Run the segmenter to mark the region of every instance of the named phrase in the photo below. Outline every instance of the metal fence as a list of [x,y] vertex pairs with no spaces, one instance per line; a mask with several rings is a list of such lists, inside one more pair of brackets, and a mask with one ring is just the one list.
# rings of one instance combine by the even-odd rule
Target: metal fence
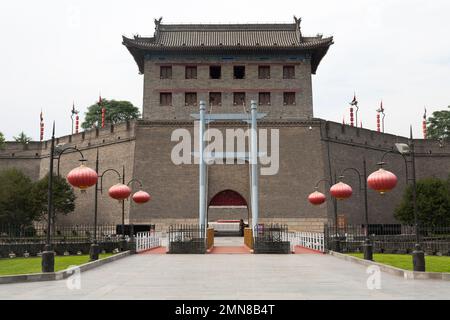
[[259,224],[254,227],[253,238],[254,253],[290,253],[290,245],[287,225],[273,224]]
[[[363,251],[362,245],[367,236],[370,239],[373,245],[374,252],[383,253],[410,253],[414,250],[414,246],[416,242],[416,236],[415,227],[410,225],[392,224],[374,224],[367,227],[363,225],[325,225],[326,248],[330,250],[336,250],[336,243],[339,247],[339,251],[346,252],[359,252]],[[436,226],[419,226],[418,230],[419,234],[419,241],[424,251],[430,255],[450,255],[450,226],[442,225]]]
[[[31,226],[0,225],[0,258],[13,257],[39,256],[44,250],[47,237],[47,226],[38,224]],[[60,226],[52,226],[50,239],[53,250],[59,255],[65,255],[88,254],[94,238],[94,226],[90,225]],[[121,241],[123,235],[116,233],[116,225],[101,225],[97,227],[97,242],[101,250],[109,253],[118,250],[123,250],[126,248]],[[124,238],[128,241],[128,235]]]
[[[45,243],[47,236],[47,226],[41,225],[28,226],[6,225],[0,225],[0,244],[7,244],[18,243],[22,244],[29,243]],[[92,242],[94,235],[94,226],[90,225],[62,226],[56,226],[51,227],[51,243],[70,242]],[[121,234],[117,230],[117,225],[99,225],[97,228],[97,241],[116,241],[120,240]]]
[[206,230],[204,226],[194,225],[173,225],[169,227],[168,241],[169,243],[169,253],[206,253]]

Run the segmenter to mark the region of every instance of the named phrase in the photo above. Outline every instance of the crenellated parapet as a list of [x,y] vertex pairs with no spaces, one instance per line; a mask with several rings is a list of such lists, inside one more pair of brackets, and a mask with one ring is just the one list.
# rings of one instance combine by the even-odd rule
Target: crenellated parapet
[[[103,128],[96,128],[88,129],[80,133],[58,137],[56,138],[55,145],[61,147],[66,146],[72,146],[82,150],[90,149],[96,147],[104,146],[129,141],[135,139],[135,120],[114,124],[108,124]],[[42,141],[42,156],[47,157],[50,149],[51,140]]]
[[[387,133],[382,133],[372,130],[342,124],[335,122],[322,120],[322,138],[329,141],[342,144],[353,145],[353,146],[378,150],[395,150],[395,143],[409,143],[409,137],[399,136]],[[450,144],[441,143],[434,139],[414,139],[416,153],[419,155],[450,155]]]
[[[121,145],[135,140],[135,121],[128,121],[117,124],[109,124],[102,128],[95,128],[86,130],[77,134],[56,137],[55,146],[61,149],[69,147],[74,147],[88,154],[96,148],[101,148],[108,154],[108,158],[114,159],[114,153],[120,153],[122,149],[126,150],[129,154],[133,148],[128,146],[121,148]],[[0,169],[17,168],[34,180],[38,179],[45,175],[48,170],[48,160],[51,144],[51,140],[47,140],[40,142],[30,142],[26,144],[15,142],[6,142],[0,152]],[[68,150],[67,154],[74,154],[74,150]],[[133,160],[131,156],[130,161],[130,166],[132,167]],[[78,153],[73,157],[78,158]],[[93,159],[92,154],[89,158]]]
[[23,158],[21,159],[28,158],[26,159],[33,158],[40,158],[41,151],[41,147],[42,143],[40,142],[30,142],[26,144],[21,143],[17,142],[11,142],[7,141],[4,145],[2,149],[0,149],[0,158]]

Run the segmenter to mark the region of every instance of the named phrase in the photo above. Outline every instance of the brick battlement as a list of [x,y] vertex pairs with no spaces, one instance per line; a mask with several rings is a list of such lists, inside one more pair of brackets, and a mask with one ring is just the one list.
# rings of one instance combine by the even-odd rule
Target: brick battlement
[[[112,144],[124,141],[128,141],[135,138],[135,121],[128,121],[116,124],[108,124],[103,128],[95,128],[86,130],[77,134],[63,136],[56,138],[56,145],[66,145],[75,146],[80,149],[90,148],[92,146],[96,146],[108,144]],[[42,153],[48,153],[50,146],[51,140],[42,141]]]
[[[131,140],[135,138],[135,121],[130,121],[117,124],[106,125],[106,128],[95,128],[84,131],[77,134],[62,136],[56,138],[55,144],[60,145],[75,146],[80,149],[88,149],[95,146],[107,145]],[[11,159],[18,158],[30,158],[39,159],[43,157],[47,157],[50,149],[51,140],[45,140],[47,141],[38,142],[34,141],[27,144],[24,144],[16,142],[5,142],[4,149],[0,150],[0,158],[7,158]]]
[[[399,136],[387,133],[382,133],[372,130],[364,128],[360,128],[329,121],[322,121],[323,131],[323,138],[333,142],[376,149],[389,150],[395,150],[395,143],[408,143],[409,141],[408,137]],[[416,150],[415,152],[429,155],[450,154],[450,144],[445,144],[441,146],[437,140],[431,139],[414,139]]]
[[39,158],[41,153],[41,142],[29,142],[28,144],[24,144],[16,142],[6,142],[3,149],[0,149],[0,158]]

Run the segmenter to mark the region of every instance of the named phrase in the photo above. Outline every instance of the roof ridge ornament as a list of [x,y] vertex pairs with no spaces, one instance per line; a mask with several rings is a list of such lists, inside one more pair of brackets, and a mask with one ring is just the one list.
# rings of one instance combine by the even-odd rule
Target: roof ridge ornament
[[163,18],[162,16],[158,19],[154,19],[155,27],[155,32],[157,33],[159,30],[159,28],[161,24]]
[[301,23],[302,19],[301,17],[297,18],[294,14],[294,19],[297,31],[298,31],[299,35],[300,42],[303,42],[303,39],[301,29]]
[[302,19],[301,17],[297,18],[294,14],[294,19],[295,23],[299,30],[301,27],[301,23]]

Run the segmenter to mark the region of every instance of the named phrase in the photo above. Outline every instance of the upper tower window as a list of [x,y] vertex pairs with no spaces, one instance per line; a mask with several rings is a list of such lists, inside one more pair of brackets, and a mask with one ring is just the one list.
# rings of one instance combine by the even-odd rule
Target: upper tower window
[[270,77],[270,66],[259,66],[258,71],[258,78],[261,79],[269,79]]
[[219,92],[211,92],[209,95],[209,102],[211,106],[221,106],[221,93]]
[[221,66],[210,66],[210,79],[220,79],[221,77]]
[[197,104],[197,93],[193,92],[186,92],[185,95],[185,105],[188,106],[196,106]]
[[195,66],[186,66],[185,71],[185,79],[197,79],[197,67]]
[[283,97],[283,104],[286,105],[295,105],[295,92],[284,92]]
[[271,105],[270,98],[270,92],[260,92],[259,95],[259,105]]
[[171,79],[172,77],[172,67],[170,66],[161,66],[160,69],[160,78],[163,79]]
[[245,77],[245,66],[234,66],[234,79],[244,79]]
[[241,106],[245,105],[245,92],[235,92],[233,95],[233,104],[236,105]]
[[161,92],[160,95],[160,105],[163,106],[172,106],[172,93]]
[[295,77],[295,66],[283,66],[283,79],[294,79]]

